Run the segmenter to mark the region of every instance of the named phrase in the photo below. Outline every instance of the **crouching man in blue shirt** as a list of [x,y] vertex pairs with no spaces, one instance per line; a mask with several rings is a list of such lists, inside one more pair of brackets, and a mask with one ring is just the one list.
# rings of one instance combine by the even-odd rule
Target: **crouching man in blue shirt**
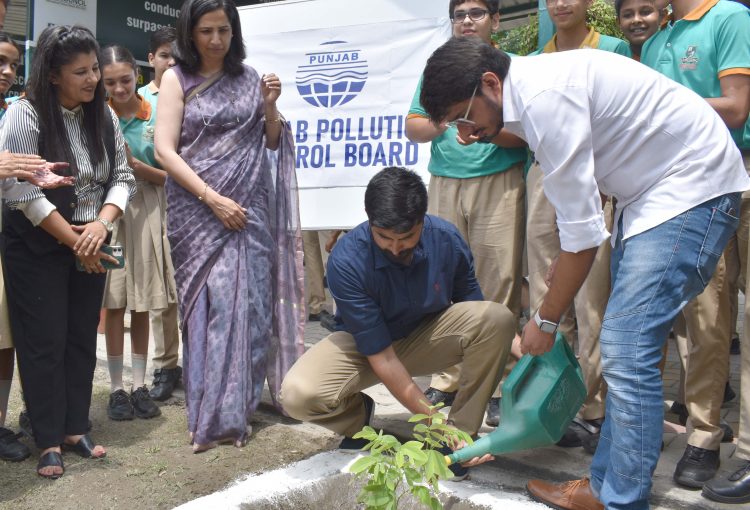
[[382,382],[397,400],[412,413],[429,413],[424,395],[411,377],[431,374],[463,362],[460,384],[447,421],[474,436],[480,427],[486,405],[498,383],[516,331],[513,314],[502,304],[485,301],[475,276],[471,251],[456,228],[445,220],[427,214],[427,192],[421,177],[405,168],[389,167],[376,174],[368,184],[365,195],[365,205],[368,221],[357,226],[337,243],[329,258],[327,268],[328,287],[337,305],[337,330],[308,350],[289,371],[282,385],[280,398],[286,412],[296,419],[317,424],[345,436],[339,448],[361,448],[365,443],[350,438],[369,422],[374,410],[373,399],[360,391]]

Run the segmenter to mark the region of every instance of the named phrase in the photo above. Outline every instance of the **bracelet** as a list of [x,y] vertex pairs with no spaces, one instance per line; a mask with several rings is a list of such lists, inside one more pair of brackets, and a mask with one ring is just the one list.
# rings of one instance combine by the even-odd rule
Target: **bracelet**
[[202,195],[198,195],[198,197],[197,197],[199,201],[204,202],[206,197],[208,187],[208,183],[204,183],[204,189]]
[[281,122],[281,114],[279,113],[275,119],[271,119],[265,118],[265,122],[268,123],[277,123]]

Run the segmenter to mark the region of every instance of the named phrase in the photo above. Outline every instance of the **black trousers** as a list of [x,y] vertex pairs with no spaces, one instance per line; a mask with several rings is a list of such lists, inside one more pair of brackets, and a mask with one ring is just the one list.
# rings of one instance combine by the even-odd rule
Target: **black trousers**
[[41,254],[33,253],[22,239],[3,232],[3,248],[6,292],[8,297],[10,323],[17,355],[18,366],[26,406],[30,417],[37,446],[42,449],[60,445],[66,435],[86,434],[96,357],[97,326],[107,274],[90,274],[76,270],[75,257],[71,250],[62,245],[52,252]]

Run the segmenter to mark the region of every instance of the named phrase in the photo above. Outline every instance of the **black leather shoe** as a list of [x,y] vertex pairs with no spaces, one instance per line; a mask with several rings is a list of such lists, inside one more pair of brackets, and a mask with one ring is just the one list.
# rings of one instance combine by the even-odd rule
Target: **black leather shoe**
[[[360,450],[366,446],[369,442],[369,441],[363,438],[356,439],[346,436],[345,436],[337,448],[347,450]],[[366,413],[365,422],[364,426],[369,425],[374,414],[374,406],[375,408],[374,400],[367,394],[360,392],[361,397],[362,397]]]
[[592,420],[584,420],[576,417],[571,423],[561,439],[555,445],[566,448],[571,447],[584,447],[585,451],[593,454],[598,444],[601,426],[604,418]]
[[443,403],[445,407],[452,406],[457,392],[456,391],[450,392],[444,392],[432,387],[428,387],[428,389],[423,393],[431,405],[436,405],[441,402]]
[[6,428],[0,426],[0,460],[14,462],[18,462],[22,461],[30,456],[30,452],[29,448],[18,440],[21,433],[17,434]]
[[500,406],[501,398],[491,398],[488,403],[486,410],[486,417],[485,422],[487,426],[494,427],[498,427],[500,420]]
[[154,378],[152,387],[148,395],[154,400],[160,401],[164,401],[171,397],[172,394],[182,375],[182,369],[179,365],[174,368],[170,369],[163,368],[154,370]]
[[336,329],[336,325],[335,316],[324,309],[320,314],[320,326],[327,330],[333,333]]
[[684,454],[677,464],[674,475],[674,481],[679,485],[691,488],[702,488],[704,484],[713,478],[717,473],[720,463],[718,450],[709,450],[693,446],[688,444]]
[[733,504],[746,503],[750,503],[750,460],[744,466],[732,473],[727,477],[715,478],[706,483],[703,488],[702,495],[707,498],[714,501]]
[[[453,476],[449,481],[459,481],[463,480],[468,477],[469,472],[469,468],[465,467],[458,463],[454,463],[449,466],[450,471],[452,472]],[[443,445],[438,451],[444,455],[449,455],[455,451],[446,445]]]

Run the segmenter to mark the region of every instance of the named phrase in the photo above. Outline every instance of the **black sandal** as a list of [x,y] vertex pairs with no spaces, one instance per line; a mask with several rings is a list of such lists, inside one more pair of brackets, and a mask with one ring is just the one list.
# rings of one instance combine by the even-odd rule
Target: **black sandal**
[[[61,453],[54,451],[50,451],[40,457],[37,467],[37,474],[42,477],[55,480],[61,477],[64,473],[64,465]],[[40,470],[46,467],[54,467],[58,466],[63,469],[63,473],[47,475],[40,473]]]
[[93,451],[96,446],[87,433],[80,438],[78,442],[74,444],[62,443],[62,450],[67,451],[71,451],[84,458],[91,458],[98,459],[106,457],[106,452],[99,456],[94,456]]

